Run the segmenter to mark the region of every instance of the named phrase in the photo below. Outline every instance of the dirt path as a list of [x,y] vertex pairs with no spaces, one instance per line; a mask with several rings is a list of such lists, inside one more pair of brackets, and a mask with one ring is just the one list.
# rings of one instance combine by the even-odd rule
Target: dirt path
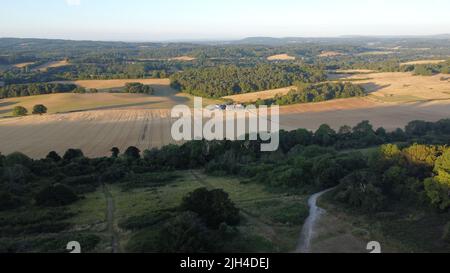
[[311,240],[316,236],[315,229],[316,225],[321,216],[327,212],[316,205],[319,198],[335,188],[329,189],[312,195],[308,201],[308,204],[310,208],[310,213],[304,224],[300,237],[299,243],[296,252],[301,253],[307,253],[311,252]]
[[111,237],[111,241],[112,253],[120,253],[119,236],[117,231],[116,231],[114,222],[115,222],[114,218],[115,204],[114,199],[111,193],[108,189],[106,185],[103,185],[103,191],[105,195],[107,202],[107,230]]

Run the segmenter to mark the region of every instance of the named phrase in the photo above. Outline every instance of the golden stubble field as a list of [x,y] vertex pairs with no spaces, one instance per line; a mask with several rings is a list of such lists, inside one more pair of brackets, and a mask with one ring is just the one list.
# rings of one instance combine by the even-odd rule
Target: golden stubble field
[[292,61],[296,59],[294,56],[291,56],[287,54],[276,54],[278,55],[273,55],[268,57],[267,60],[272,61]]
[[[178,94],[167,85],[162,85],[155,96],[147,96],[124,94],[94,94],[84,97],[79,97],[80,101],[96,101],[96,108],[80,112],[0,119],[0,152],[4,154],[19,151],[36,158],[44,157],[48,152],[54,150],[61,154],[69,148],[81,148],[88,157],[107,156],[111,147],[119,147],[122,151],[129,146],[136,146],[142,150],[160,147],[173,142],[170,131],[174,120],[170,116],[171,106],[182,103],[192,106],[192,97],[182,94]],[[415,77],[407,73],[377,73],[373,74],[355,75],[350,77],[365,79],[360,82],[373,88],[373,93],[367,97],[336,100],[319,103],[285,106],[280,108],[280,128],[288,130],[303,128],[314,130],[325,122],[336,129],[344,125],[353,126],[363,120],[369,120],[376,127],[382,126],[389,130],[403,127],[409,122],[416,119],[432,121],[450,117],[450,81],[441,80],[442,75],[431,77]],[[114,95],[129,95],[124,97],[114,98],[120,104],[106,105],[107,97]],[[110,84],[102,83],[103,87],[110,87]],[[95,83],[84,83],[89,87]],[[206,105],[215,101],[205,101]],[[65,102],[73,101],[73,97]]]

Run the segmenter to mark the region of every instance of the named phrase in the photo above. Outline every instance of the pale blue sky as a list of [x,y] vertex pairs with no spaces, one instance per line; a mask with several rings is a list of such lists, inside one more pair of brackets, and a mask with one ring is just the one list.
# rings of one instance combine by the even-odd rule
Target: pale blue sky
[[0,0],[0,37],[29,37],[104,40],[149,41],[165,40],[234,39],[252,36],[271,36],[275,37],[298,36],[316,37],[321,36],[356,35],[413,35],[450,33],[450,0],[270,0],[52,0]]

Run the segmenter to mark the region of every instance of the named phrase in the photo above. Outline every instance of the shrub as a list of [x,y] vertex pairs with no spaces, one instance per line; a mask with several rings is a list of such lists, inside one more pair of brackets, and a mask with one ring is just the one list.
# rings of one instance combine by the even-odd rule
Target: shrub
[[12,112],[13,116],[26,116],[28,114],[28,110],[25,108],[21,106],[17,106],[15,107],[14,107]]
[[66,151],[63,157],[64,160],[68,161],[72,161],[74,159],[80,158],[84,157],[84,156],[83,152],[79,149],[70,149]]
[[37,105],[36,104],[33,108],[32,114],[37,115],[41,115],[47,113],[47,107],[41,104]]
[[36,204],[40,206],[51,207],[55,207],[68,205],[78,200],[78,198],[72,189],[71,189],[66,186],[59,184],[54,185],[45,188],[38,193],[35,198]]
[[215,229],[219,227],[222,222],[232,226],[238,224],[240,220],[239,215],[239,209],[236,208],[233,202],[229,199],[229,195],[221,189],[213,190],[210,191],[205,188],[200,188],[191,193],[187,196],[183,198],[181,208],[186,211],[191,211],[196,213],[204,220],[208,227]]

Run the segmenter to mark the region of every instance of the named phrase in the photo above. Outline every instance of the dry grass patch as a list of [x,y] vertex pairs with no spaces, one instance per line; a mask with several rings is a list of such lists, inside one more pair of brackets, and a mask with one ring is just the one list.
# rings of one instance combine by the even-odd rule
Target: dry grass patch
[[343,53],[335,51],[322,51],[320,55],[317,56],[322,57],[332,57],[344,55]]
[[287,54],[276,54],[278,55],[269,56],[267,59],[267,60],[272,61],[278,61],[276,60],[285,61],[291,61],[296,59],[296,58]]
[[61,83],[72,83],[84,88],[89,89],[107,90],[116,89],[120,89],[124,87],[128,83],[139,83],[147,85],[153,85],[165,86],[169,87],[170,83],[170,79],[113,79],[109,80],[89,80],[67,81]]
[[290,86],[292,87],[288,87],[270,90],[257,92],[248,93],[235,95],[224,97],[224,99],[228,99],[238,103],[244,103],[255,102],[259,99],[264,100],[274,98],[277,94],[283,95],[287,95],[291,90],[295,88],[294,86]]
[[70,60],[66,59],[65,60],[49,62],[35,68],[35,70],[41,71],[45,71],[49,69],[50,68],[54,68],[66,66],[70,65],[69,61]]
[[179,57],[169,58],[170,61],[192,61],[196,60],[196,58],[188,56],[181,56]]
[[335,72],[339,74],[359,74],[372,73],[376,72],[374,70],[364,69],[345,69],[343,70],[336,70]]
[[357,54],[355,55],[360,56],[377,55],[388,55],[396,53],[392,51],[368,51],[370,52],[365,52]]
[[415,65],[432,64],[439,64],[444,62],[447,60],[416,60],[418,61],[414,61],[402,63],[400,65],[402,66],[411,65]]
[[[442,74],[431,76],[415,76],[411,73],[388,72],[390,73],[376,73],[359,75],[355,75],[349,78],[352,79],[361,79],[357,84],[364,84],[366,88],[369,92],[373,92],[370,96],[381,102],[391,101],[400,102],[411,102],[410,98],[415,98],[411,101],[417,101],[440,100],[450,99],[450,83],[447,81],[441,81]],[[400,98],[406,98],[403,100]]]
[[31,65],[35,63],[36,62],[26,62],[24,63],[19,63],[14,65],[14,67],[19,68],[23,68]]

